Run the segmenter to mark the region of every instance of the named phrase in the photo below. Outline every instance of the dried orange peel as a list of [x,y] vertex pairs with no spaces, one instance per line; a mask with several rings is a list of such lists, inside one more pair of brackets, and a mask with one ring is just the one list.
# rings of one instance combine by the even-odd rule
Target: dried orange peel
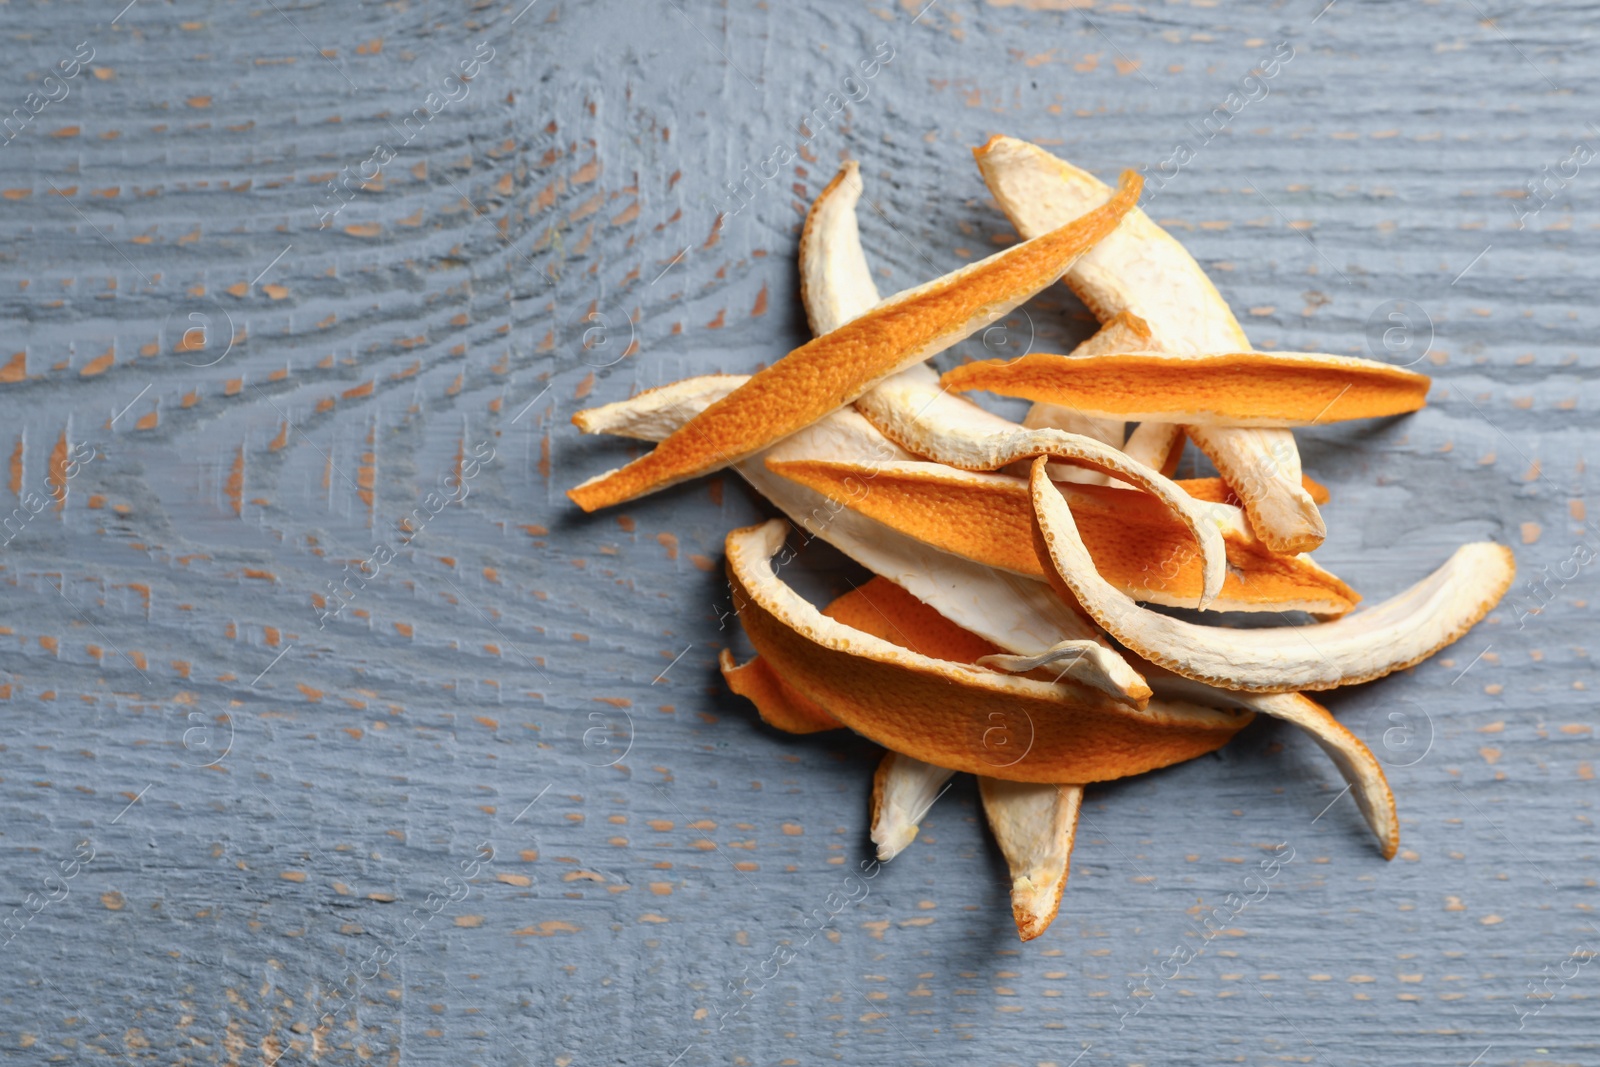
[[866,313],[881,302],[861,242],[856,207],[864,188],[856,161],[847,161],[810,207],[802,233],[799,252],[801,300],[814,336],[822,337]]
[[731,691],[750,700],[755,705],[762,719],[775,728],[793,734],[806,734],[844,728],[842,724],[823,709],[793,689],[759,656],[742,665],[737,664],[731,652],[724,648],[719,655],[720,672]]
[[[1235,507],[1241,507],[1238,497],[1221,477],[1177,479],[1176,484],[1195,499],[1226,504]],[[1302,474],[1302,486],[1318,505],[1327,504],[1332,497],[1326,486]]]
[[[858,165],[847,161],[809,208],[799,248],[802,300],[815,333],[836,329],[868,312],[879,299],[860,237],[856,206],[863,191]],[[1020,428],[959,399],[927,395],[931,371],[919,366],[893,376],[861,397],[857,408],[931,447],[940,446],[925,439],[939,431],[918,435],[918,416],[981,436],[1015,431]],[[893,521],[860,504],[873,499],[875,492],[849,492],[850,486],[878,488],[877,477],[886,464],[874,463],[870,472],[859,466],[831,484],[809,486],[834,500],[850,499],[858,511],[897,527]],[[1078,350],[1093,354],[1148,340],[1148,328],[1132,315],[1115,318]],[[1122,464],[1110,427],[1101,427],[1101,437],[1075,434],[1076,429],[1096,429],[1079,425],[1067,440],[1094,459]],[[1134,463],[1135,482],[1154,488],[1168,504],[1183,510],[1192,531],[1203,525],[1198,512],[1184,496]],[[1193,597],[1203,603],[1220,575],[1214,544],[1200,528],[1201,558],[1211,564]],[[1107,477],[1088,464],[1075,468],[1056,463],[1057,473],[1072,470],[1104,482]],[[1090,649],[1084,644],[1087,658],[1074,662],[1076,671],[1110,653]],[[777,456],[768,456],[768,466],[781,474],[789,466]],[[1048,429],[1048,413],[1036,411],[1042,429]],[[925,542],[949,549],[940,541],[918,537]],[[1025,559],[1026,539],[1016,544]],[[1042,438],[1059,446],[1060,436]]]
[[882,759],[874,775],[871,802],[871,839],[876,847],[877,858],[881,861],[891,860],[913,842],[918,834],[921,820],[941,794],[954,772],[889,750]]
[[[986,566],[1045,581],[1047,574],[1032,546],[1033,507],[1027,481],[1007,475],[971,472],[922,461],[896,461],[872,465],[813,460],[767,461],[771,470],[833,499],[850,500],[851,509],[919,541]],[[1067,498],[1098,573],[1119,590],[1140,601],[1175,607],[1193,606],[1203,587],[1201,560],[1187,529],[1142,492],[1099,486],[1057,482],[1057,489]],[[1358,594],[1305,556],[1285,556],[1270,552],[1256,540],[1234,507],[1212,504],[1211,519],[1222,535],[1227,566],[1222,589],[1207,607],[1217,611],[1302,611],[1321,616],[1341,616],[1356,606]],[[851,484],[867,487],[859,496],[849,493]]]
[[1081,785],[1045,785],[981,778],[978,783],[987,821],[1011,872],[1013,917],[1022,942],[1040,937],[1056,916],[1069,873],[1069,866],[1084,789]]
[[1395,597],[1334,621],[1311,625],[1247,629],[1224,629],[1198,625],[1145,609],[1099,576],[1068,505],[1046,475],[1043,461],[1035,461],[1030,487],[1035,511],[1035,546],[1051,580],[1120,643],[1146,659],[1184,677],[1226,689],[1253,692],[1320,690],[1372,680],[1421,661],[1465,634],[1500,600],[1515,576],[1514,560],[1506,546],[1485,542],[1464,544],[1439,569]]
[[1148,672],[1157,691],[1165,696],[1223,706],[1234,706],[1286,721],[1305,731],[1329,757],[1349,785],[1357,805],[1377,841],[1383,858],[1392,860],[1399,847],[1399,825],[1395,799],[1381,765],[1368,746],[1335,719],[1325,707],[1299,693],[1249,693],[1224,690],[1177,676],[1148,664],[1141,664]]
[[[1357,593],[1304,554],[1322,541],[1325,488],[1303,475],[1290,426],[1400,414],[1422,406],[1426,377],[1348,357],[1255,352],[1199,264],[1135,207],[1137,181],[1116,192],[1032,145],[997,137],[977,153],[987,183],[1027,241],[996,256],[880,302],[855,217],[862,190],[859,167],[847,162],[809,210],[799,246],[802,301],[817,339],[755,375],[706,374],[575,414],[580,430],[659,443],[654,453],[572,491],[585,511],[729,465],[808,536],[825,538],[874,575],[819,611],[780,579],[773,564],[792,528],[780,519],[727,534],[727,569],[735,606],[756,656],[742,664],[723,651],[723,678],[777,730],[799,734],[847,728],[887,748],[872,781],[871,836],[881,860],[899,855],[956,772],[976,773],[986,817],[1011,873],[1013,917],[1023,941],[1040,936],[1058,912],[1085,787],[1214,752],[1257,714],[1282,719],[1307,732],[1338,768],[1386,859],[1400,840],[1393,792],[1370,749],[1304,692],[1371,680],[1431,655],[1479,622],[1511,584],[1515,563],[1503,545],[1469,544],[1408,591],[1359,611]],[[1071,354],[960,366],[940,379],[924,361],[1063,276],[1103,324]],[[1311,613],[1319,623],[1248,630],[1203,626],[1144,606]],[[1018,395],[1034,402],[1022,425],[996,415],[951,390]],[[1187,439],[1212,458],[1221,477],[1172,480]]]
[[[776,577],[770,562],[783,545],[789,527],[780,519],[729,533],[726,542],[728,574],[743,628],[760,655],[785,682],[845,725],[892,750],[938,766],[1012,780],[1074,784],[1115,779],[1190,759],[1221,747],[1250,717],[1182,702],[1151,700],[1142,711],[1117,702],[1090,688],[1065,681],[1045,682],[922,655],[825,616]],[[996,758],[999,734],[1015,747]]]
[[1291,427],[1404,414],[1422,408],[1431,381],[1428,377],[1375,361],[1317,353],[1280,354],[1264,352],[1175,356],[1163,353],[1131,351],[1098,355],[1031,354],[1012,361],[984,361],[965,364],[944,374],[940,384],[960,392],[978,390],[1068,407],[1088,418],[1249,427]]
[[[1024,941],[1041,934],[1057,910],[1071,848],[1071,823],[1083,786],[1013,783],[980,775],[979,784],[988,820],[1013,873],[1013,914]],[[1230,692],[1185,679],[1147,663],[1140,664],[1162,695],[1204,705],[1239,708],[1283,719],[1307,731],[1345,776],[1385,858],[1392,858],[1399,844],[1394,799],[1381,768],[1369,749],[1319,705],[1299,694],[1262,694]],[[993,646],[957,627],[879,577],[834,600],[822,614],[897,645],[930,656],[991,665],[1014,657],[981,653]],[[953,771],[890,751],[875,772],[872,794],[872,835],[880,860],[891,860],[917,837],[920,821],[943,791]],[[1004,669],[1020,671],[1048,666],[1056,657],[1046,654]],[[765,720],[781,727],[757,693],[748,693]],[[767,669],[759,655],[741,670]],[[790,732],[810,733],[815,728],[805,721]]]
[[865,314],[795,350],[701,412],[641,459],[570,489],[568,495],[586,512],[613,505],[735,463],[810,425],[851,402],[882,379],[930,358],[1011,310],[1061,277],[1074,260],[1110,232],[1136,203],[1142,184],[1137,174],[1127,172],[1119,190],[1102,205],[1047,233],[884,301]]
[[[1127,312],[1142,318],[1151,331],[1152,348],[1178,354],[1246,351],[1252,348],[1235,316],[1200,266],[1178,241],[1136,208],[1112,234],[1070,269],[1063,279],[1103,323]],[[1285,430],[1232,427],[1193,427],[1189,436],[1238,492],[1255,532],[1272,550],[1287,553],[1311,551],[1323,541],[1326,530],[1315,503],[1300,485],[1300,461],[1292,434]],[[1110,189],[1088,173],[1027,142],[997,135],[973,153],[989,189],[1021,237],[1044,232],[1106,200]]]

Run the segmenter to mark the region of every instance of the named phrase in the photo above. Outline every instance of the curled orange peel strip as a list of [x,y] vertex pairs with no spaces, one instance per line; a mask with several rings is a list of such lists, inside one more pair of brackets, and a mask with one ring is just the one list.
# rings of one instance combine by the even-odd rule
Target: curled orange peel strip
[[1105,581],[1097,572],[1069,507],[1036,459],[1030,484],[1035,512],[1035,547],[1053,585],[1076,601],[1113,638],[1138,655],[1181,676],[1225,689],[1267,693],[1326,689],[1371,680],[1419,662],[1462,636],[1491,610],[1511,584],[1516,570],[1512,554],[1505,546],[1485,542],[1462,545],[1445,564],[1407,590],[1383,602],[1334,621],[1302,626],[1234,630],[1201,626],[1145,609]]
[[1074,260],[1105,236],[1136,204],[1142,184],[1136,173],[1126,172],[1118,192],[1101,206],[1043,235],[889,299],[854,320],[798,348],[701,412],[644,457],[574,488],[567,494],[586,512],[613,505],[737,462],[812,424],[856,399],[882,379],[931,357],[1009,311],[1062,276]]
[[1376,361],[1316,353],[1283,354],[1262,352],[1175,356],[1159,352],[1131,352],[1066,356],[1036,353],[1007,362],[992,360],[964,364],[944,374],[940,383],[959,392],[979,390],[1067,407],[1093,418],[1227,426],[1288,427],[1397,415],[1422,408],[1431,380],[1426,376]]
[[821,337],[866,313],[881,302],[861,243],[856,207],[863,189],[857,162],[847,161],[809,207],[798,252],[802,301],[813,335]]
[[1236,706],[1292,723],[1306,732],[1330,758],[1350,786],[1352,794],[1386,861],[1393,858],[1398,849],[1400,833],[1395,799],[1382,767],[1367,745],[1334,718],[1326,708],[1300,693],[1257,693],[1231,692],[1183,678],[1144,663],[1158,692],[1165,696],[1223,706]]
[[[1032,545],[1033,505],[1027,481],[1006,475],[968,472],[937,464],[914,461],[887,462],[870,467],[846,462],[796,460],[767,462],[770,469],[907,536],[978,563],[1044,581],[1047,575]],[[1098,572],[1116,588],[1137,600],[1169,606],[1191,606],[1202,590],[1202,563],[1186,528],[1146,494],[1125,489],[1057,482],[1068,501]],[[1222,589],[1208,607],[1217,611],[1302,611],[1321,616],[1340,616],[1354,608],[1360,597],[1352,589],[1305,557],[1276,555],[1259,544],[1235,509],[1213,504],[1228,563]]]
[[969,665],[925,656],[826,617],[778,579],[769,562],[784,544],[786,523],[776,520],[729,533],[726,544],[729,579],[746,633],[756,649],[786,683],[853,730],[895,751],[938,766],[1012,780],[1076,784],[1126,776],[1189,759],[1221,747],[1250,716],[1178,702],[1152,702],[1139,711],[1085,686],[1006,675]]
[[771,726],[791,734],[806,734],[843,728],[844,724],[840,723],[819,706],[788,686],[761,657],[757,656],[742,665],[737,664],[731,652],[724,648],[719,655],[719,669],[731,691],[748,699],[756,705],[760,717]]
[[[1349,785],[1364,819],[1376,838],[1384,859],[1393,859],[1399,844],[1399,827],[1394,796],[1381,765],[1366,744],[1333,718],[1327,709],[1299,693],[1256,693],[1226,690],[1181,677],[1149,663],[1139,663],[1159,696],[1187,700],[1218,707],[1236,707],[1288,721],[1308,733],[1330,758]],[[1046,670],[1059,658],[1072,656],[1071,650],[1062,650],[1031,657],[992,655],[981,658],[978,663],[1013,673]]]
[[[956,623],[890,580],[877,576],[831,602],[823,611],[824,617],[929,658],[974,665],[1005,652],[1001,647]],[[1104,695],[1133,707],[1144,708],[1152,692],[1143,678],[1130,670],[1121,656],[1096,637],[1064,640],[1054,646],[1053,668],[1040,680],[1083,682],[1105,677],[1121,677],[1125,670],[1130,676],[1123,687],[1113,690],[1097,685]],[[1059,665],[1070,658],[1069,671]]]

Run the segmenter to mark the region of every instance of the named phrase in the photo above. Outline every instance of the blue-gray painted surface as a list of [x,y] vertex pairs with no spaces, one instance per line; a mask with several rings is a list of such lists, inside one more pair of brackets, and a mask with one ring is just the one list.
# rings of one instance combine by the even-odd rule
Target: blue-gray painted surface
[[[0,913],[0,1050],[14,1063],[952,1064],[1403,1063],[1442,1067],[1600,1062],[1594,705],[1597,577],[1580,545],[1595,447],[1596,5],[1335,3],[1103,5],[880,2],[186,3],[5,3],[0,170],[0,508],[12,516],[0,554]],[[1442,657],[1329,703],[1388,762],[1402,820],[1401,857],[1382,862],[1322,753],[1283,723],[1258,722],[1215,757],[1090,791],[1061,917],[1040,941],[1016,942],[1003,866],[965,779],[929,813],[922,837],[815,936],[801,925],[864,859],[873,746],[845,735],[784,737],[723,690],[714,659],[736,636],[720,567],[723,533],[768,511],[732,477],[698,481],[596,516],[579,516],[562,491],[639,450],[575,434],[570,412],[695,372],[752,370],[804,339],[794,259],[801,213],[845,155],[861,160],[869,195],[862,226],[884,293],[928,279],[1011,240],[968,154],[995,131],[1036,139],[1101,174],[1168,163],[1150,210],[1189,243],[1261,346],[1383,354],[1389,301],[1402,301],[1435,392],[1416,417],[1301,432],[1307,470],[1332,488],[1322,562],[1375,600],[1401,589],[1472,537],[1512,543],[1524,577],[1548,578],[1539,615],[1524,590]],[[1282,843],[1295,857],[1221,937],[1205,940],[1196,923]],[[1090,322],[1064,290],[1028,305],[1038,349],[1070,344]],[[819,599],[858,576],[823,547],[791,569]],[[719,227],[729,183],[750,174],[754,197]],[[1271,79],[1246,81],[1283,43],[1293,51]],[[1152,997],[1128,993],[1148,964]]]

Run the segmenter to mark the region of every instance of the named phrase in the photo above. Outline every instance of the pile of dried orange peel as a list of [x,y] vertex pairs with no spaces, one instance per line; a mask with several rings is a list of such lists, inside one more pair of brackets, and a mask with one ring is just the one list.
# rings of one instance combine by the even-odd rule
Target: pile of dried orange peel
[[[1365,682],[1417,663],[1463,635],[1495,605],[1515,577],[1511,552],[1496,543],[1465,544],[1426,579],[1381,604],[1353,613],[1359,595],[1305,555],[1323,541],[1322,488],[1302,475],[1291,427],[1409,413],[1424,405],[1429,378],[1388,364],[1333,355],[1255,351],[1213,284],[1184,248],[1136,207],[1142,183],[1129,171],[1115,190],[1032,144],[999,135],[974,153],[988,187],[1023,240],[984,260],[880,301],[861,244],[855,209],[862,188],[856,163],[847,163],[810,208],[800,245],[801,294],[815,339],[755,374],[694,377],[573,416],[581,430],[659,442],[651,452],[568,493],[587,512],[730,466],[809,534],[827,540],[877,576],[819,611],[780,579],[773,566],[790,530],[781,518],[726,535],[727,566],[736,608],[758,656],[741,666],[724,650],[723,677],[775,727],[798,734],[847,727],[889,749],[875,776],[871,833],[881,860],[893,857],[916,837],[918,821],[955,771],[976,773],[989,822],[1011,871],[1014,920],[1024,941],[1040,935],[1058,912],[1084,786],[1166,766],[1218,749],[1260,712],[1306,729],[1343,774],[1386,859],[1399,847],[1393,794],[1371,750],[1303,692]],[[1102,329],[1070,354],[969,363],[938,377],[925,363],[1060,280],[1100,319]],[[1259,628],[1204,627],[1145,605],[1237,612],[1310,613],[1317,622]],[[958,395],[979,390],[1034,401],[1021,426]],[[1185,440],[1202,450],[1222,477],[1173,481]]]

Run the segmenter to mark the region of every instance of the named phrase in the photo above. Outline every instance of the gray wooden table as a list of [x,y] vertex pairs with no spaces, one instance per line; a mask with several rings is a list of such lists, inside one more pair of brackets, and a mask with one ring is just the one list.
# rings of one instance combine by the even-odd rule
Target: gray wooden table
[[[1592,1064],[1600,1061],[1593,702],[1596,577],[1582,539],[1593,474],[1600,179],[1595,4],[1306,2],[1129,6],[960,0],[772,3],[176,3],[4,4],[0,168],[0,399],[7,543],[0,553],[1,1050],[14,1062],[575,1064],[1084,1063]],[[733,478],[706,479],[591,518],[577,515],[562,490],[634,453],[626,444],[577,438],[570,412],[695,372],[752,370],[804,338],[793,255],[803,208],[848,155],[869,183],[863,231],[886,293],[981,257],[1011,238],[968,157],[994,131],[1036,139],[1101,174],[1174,160],[1151,205],[1208,267],[1260,345],[1416,358],[1437,380],[1430,408],[1406,420],[1302,432],[1307,470],[1333,490],[1323,562],[1376,600],[1403,587],[1471,537],[1510,542],[1549,606],[1535,615],[1510,602],[1443,657],[1330,702],[1388,763],[1403,822],[1400,858],[1381,861],[1321,752],[1290,728],[1262,721],[1213,758],[1090,791],[1062,916],[1042,940],[1019,946],[970,779],[939,801],[916,844],[817,936],[800,926],[864,857],[872,746],[845,735],[779,736],[721,688],[714,658],[736,635],[720,567],[723,533],[768,511]],[[1224,937],[1203,941],[1194,924],[1280,842],[1295,858]],[[1037,350],[1087,335],[1087,315],[1063,291],[1028,306]],[[820,546],[792,570],[822,599],[855,573]],[[1147,964],[1165,973],[1139,998],[1127,986]],[[1174,975],[1160,964],[1180,944],[1200,954]],[[1286,48],[1275,78],[1244,79]],[[1397,301],[1411,331],[1385,337]]]

